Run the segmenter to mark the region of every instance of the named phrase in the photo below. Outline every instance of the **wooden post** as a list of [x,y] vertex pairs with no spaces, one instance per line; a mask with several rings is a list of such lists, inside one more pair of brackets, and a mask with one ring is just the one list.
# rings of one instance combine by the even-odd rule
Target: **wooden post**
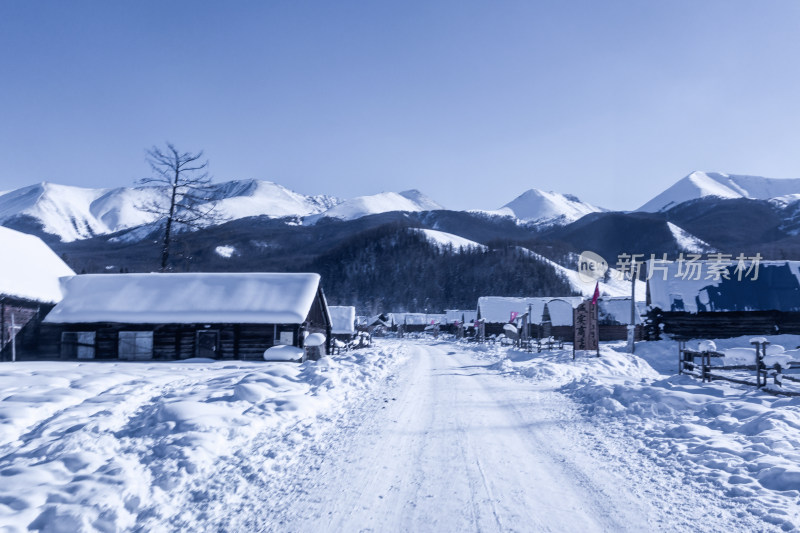
[[2,355],[4,351],[6,342],[5,337],[6,333],[5,312],[5,300],[0,298],[0,360],[4,359]]
[[636,265],[632,265],[631,280],[631,303],[630,326],[628,330],[628,352],[632,354],[635,353],[635,335],[636,315],[635,292],[638,269]]
[[16,343],[15,338],[16,340],[17,327],[15,323],[15,316],[12,311],[11,318],[11,330],[10,337],[11,335],[12,355],[12,362],[16,362]]
[[591,306],[594,308],[594,316],[595,332],[597,336],[596,345],[596,355],[599,359],[600,355],[599,322],[599,303],[596,303]]

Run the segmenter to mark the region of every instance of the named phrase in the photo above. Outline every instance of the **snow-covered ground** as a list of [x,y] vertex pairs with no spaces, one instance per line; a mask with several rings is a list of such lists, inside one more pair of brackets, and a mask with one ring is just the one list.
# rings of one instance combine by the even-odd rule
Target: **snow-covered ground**
[[[646,491],[658,491],[669,479],[680,484],[683,492],[689,491],[690,506],[675,500],[674,488],[660,494],[700,520],[694,527],[696,531],[796,531],[800,526],[800,398],[770,395],[753,387],[720,381],[705,384],[693,377],[677,375],[678,357],[677,342],[666,341],[637,343],[637,355],[624,354],[624,343],[604,345],[600,358],[584,355],[573,361],[571,351],[556,351],[533,355],[500,347],[490,349],[487,355],[501,372],[540,383],[549,383],[580,406],[581,412],[594,426],[595,437],[608,455],[609,468],[639,476]],[[715,341],[718,349],[750,347],[749,337]],[[800,343],[800,336],[767,337],[772,342],[794,347]],[[669,529],[683,529],[673,524],[661,524]]]
[[[302,364],[198,361],[166,363],[5,363],[0,369],[0,530],[15,531],[432,531],[790,531],[800,529],[799,399],[775,397],[750,387],[677,376],[677,346],[671,341],[638,343],[636,356],[623,353],[623,344],[604,344],[601,357],[562,350],[531,354],[503,346],[428,339],[381,340],[371,349]],[[716,342],[720,349],[749,345],[744,338]],[[784,336],[768,340],[793,348],[800,338]]]
[[363,392],[385,378],[404,355],[403,347],[391,346],[326,358],[319,362],[289,363],[191,361],[170,363],[105,363],[35,362],[0,364],[0,530],[8,532],[34,530],[61,532],[138,530],[142,531],[211,530],[190,525],[203,520],[199,515],[227,512],[213,504],[243,488],[240,476],[260,485],[276,478],[295,461],[298,449],[312,445]]

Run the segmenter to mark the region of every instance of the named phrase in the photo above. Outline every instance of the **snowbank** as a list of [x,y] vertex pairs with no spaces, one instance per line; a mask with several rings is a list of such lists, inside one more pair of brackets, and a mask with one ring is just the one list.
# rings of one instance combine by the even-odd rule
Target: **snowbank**
[[180,516],[181,508],[193,508],[213,483],[226,484],[225,490],[235,490],[236,477],[249,469],[274,477],[291,464],[299,448],[309,446],[336,422],[336,416],[348,403],[364,397],[364,391],[385,378],[395,364],[405,357],[403,348],[391,345],[302,363],[201,362],[177,363],[21,363],[0,365],[0,530],[14,532],[36,529],[47,531],[160,531],[185,529]]
[[[601,358],[580,355],[573,361],[569,350],[556,350],[539,354],[522,352],[497,346],[476,348],[493,363],[492,368],[518,379],[532,379],[556,388],[581,405],[586,415],[612,439],[626,436],[628,452],[643,456],[662,471],[672,472],[706,491],[714,491],[728,505],[763,520],[763,531],[793,531],[800,527],[800,398],[776,397],[750,387],[719,381],[704,383],[690,376],[677,376],[677,343],[672,341],[637,343],[637,355],[622,353],[624,343],[602,345]],[[718,349],[726,354],[755,355],[749,345],[750,337],[714,340]],[[786,356],[783,346],[798,346],[799,336],[768,336],[774,348],[770,357]]]

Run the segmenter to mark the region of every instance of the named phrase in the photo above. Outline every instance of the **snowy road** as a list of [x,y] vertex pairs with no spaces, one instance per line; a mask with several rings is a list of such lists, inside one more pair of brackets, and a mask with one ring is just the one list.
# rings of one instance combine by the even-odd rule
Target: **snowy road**
[[575,426],[577,415],[561,395],[488,371],[485,364],[450,344],[422,345],[411,346],[411,357],[392,386],[368,403],[356,424],[336,432],[327,453],[296,473],[291,490],[279,490],[262,500],[261,509],[241,509],[249,517],[241,526],[289,531],[642,531],[652,530],[651,512],[628,486],[595,458],[563,428]]
[[[0,531],[114,531],[323,532],[668,531],[672,532],[795,531],[800,520],[796,430],[800,425],[800,400],[786,399],[769,404],[757,393],[660,374],[641,358],[603,347],[603,357],[572,358],[566,351],[528,354],[497,345],[386,339],[373,347],[302,364],[204,361],[157,363],[16,363],[0,369]],[[641,346],[655,354],[670,346]]]

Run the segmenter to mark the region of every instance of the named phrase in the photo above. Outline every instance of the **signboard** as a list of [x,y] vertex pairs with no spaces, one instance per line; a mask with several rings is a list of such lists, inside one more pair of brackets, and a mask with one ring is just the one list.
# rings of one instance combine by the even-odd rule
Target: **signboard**
[[582,303],[573,311],[574,337],[573,352],[579,350],[597,350],[599,356],[599,334],[598,311],[598,306],[591,303],[591,299]]

